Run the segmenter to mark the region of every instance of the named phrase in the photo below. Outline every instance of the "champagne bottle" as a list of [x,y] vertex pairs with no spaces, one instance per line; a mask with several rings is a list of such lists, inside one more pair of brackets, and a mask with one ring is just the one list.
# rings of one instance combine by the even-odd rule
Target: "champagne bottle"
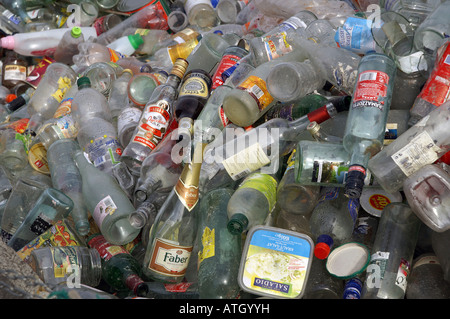
[[128,217],[135,209],[127,196],[113,176],[98,169],[89,162],[82,151],[77,151],[74,156],[75,162],[80,172],[82,180],[82,191],[87,209],[91,212],[96,224],[107,241],[113,244],[122,245],[130,242],[138,236],[140,230],[133,227],[129,222]]
[[196,209],[199,199],[199,177],[205,144],[200,143],[195,146],[194,156],[191,162],[186,164],[177,183],[169,195],[159,211],[152,228],[149,236],[149,240],[143,266],[143,271],[145,275],[153,280],[169,283],[176,283],[181,282],[185,275],[194,246],[195,239],[197,231]]
[[167,79],[165,84],[159,86],[155,89],[140,118],[139,122],[129,143],[122,153],[121,159],[127,166],[132,174],[139,175],[143,161],[164,137],[170,125],[174,118],[174,103],[177,97],[177,91],[185,72],[187,65],[186,60],[178,58]]

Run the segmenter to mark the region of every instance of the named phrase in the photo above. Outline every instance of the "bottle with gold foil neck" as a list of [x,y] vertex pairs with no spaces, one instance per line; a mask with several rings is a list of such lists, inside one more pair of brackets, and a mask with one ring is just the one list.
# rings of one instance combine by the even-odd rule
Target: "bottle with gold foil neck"
[[196,37],[191,39],[184,42],[168,46],[160,49],[156,51],[150,59],[149,63],[152,67],[156,67],[168,70],[173,67],[175,63],[178,58],[187,59],[187,58],[198,44],[202,37],[200,34]]
[[177,98],[178,88],[186,70],[188,64],[186,60],[182,59],[177,59],[165,83],[156,87],[142,113],[138,123],[128,145],[125,148],[122,154],[121,159],[126,165],[132,174],[138,176],[140,175],[140,169],[144,160],[159,143],[169,131],[170,125],[174,119],[174,104]]
[[149,240],[143,266],[143,271],[146,276],[153,280],[168,283],[177,283],[182,281],[185,275],[193,249],[196,238],[197,228],[197,210],[199,199],[199,177],[205,143],[200,143],[195,146],[193,158],[191,159],[190,163],[186,163],[177,183],[167,198],[157,215],[149,236]]

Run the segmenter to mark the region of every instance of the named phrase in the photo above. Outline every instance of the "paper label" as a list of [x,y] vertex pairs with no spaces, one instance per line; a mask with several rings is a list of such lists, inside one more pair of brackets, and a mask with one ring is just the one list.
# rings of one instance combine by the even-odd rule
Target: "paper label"
[[209,227],[205,227],[202,235],[201,240],[203,248],[198,254],[198,264],[200,264],[204,259],[209,258],[215,256],[215,229],[210,229]]
[[133,141],[139,143],[148,147],[153,150],[159,143],[162,139],[166,133],[170,123],[171,117],[168,111],[169,110],[169,106],[168,101],[162,100],[154,104],[147,106],[142,115],[139,123],[138,130],[134,137]]
[[118,245],[114,245],[106,241],[106,240],[103,235],[100,235],[93,237],[88,243],[89,246],[95,249],[99,252],[101,258],[106,261],[110,260],[113,257],[120,254],[129,254],[123,247]]
[[411,268],[410,263],[406,260],[402,258],[398,269],[397,276],[395,281],[395,285],[402,289],[405,293],[407,284],[407,279],[410,273]]
[[261,38],[268,60],[276,59],[283,55],[292,51],[292,46],[290,46],[286,40],[286,32],[283,31],[277,34],[264,37]]
[[128,125],[132,123],[133,123],[137,124],[143,112],[139,109],[134,107],[132,108],[128,108],[121,112],[117,119],[117,125],[118,135],[120,136],[124,128]]
[[222,78],[222,73],[226,70],[235,65],[241,58],[238,56],[232,54],[228,54],[223,56],[212,78],[213,82],[212,87],[212,89],[218,88],[216,87],[223,85],[224,82]]
[[5,65],[4,67],[4,71],[3,73],[5,82],[6,81],[10,80],[17,81],[25,81],[27,77],[27,69],[25,66],[17,65]]
[[62,248],[52,250],[52,258],[54,273],[55,278],[64,278],[68,272],[77,269],[75,268],[72,269],[72,266],[79,267],[79,259],[78,254],[75,247],[66,246],[68,247],[60,247]]
[[185,274],[193,248],[192,246],[181,246],[176,243],[164,240],[160,238],[156,238],[153,253],[148,267],[152,270],[163,275],[173,277],[181,277]]
[[384,105],[384,101],[379,101],[379,97],[386,97],[387,92],[387,88],[389,81],[389,76],[385,73],[380,71],[374,70],[369,70],[360,73],[354,94],[353,99],[352,108],[363,107],[375,107],[383,111]]
[[180,88],[179,94],[178,96],[179,98],[186,95],[189,96],[195,96],[203,98],[207,98],[209,95],[209,86],[207,82],[210,82],[210,79],[203,74],[193,72],[195,73],[191,73],[186,77],[185,77],[184,81]]
[[422,167],[428,164],[432,164],[434,162],[439,158],[437,154],[444,151],[436,145],[433,140],[427,132],[423,131],[414,138],[405,146],[397,152],[391,156],[392,159],[403,172],[406,176],[410,176],[420,169]]
[[117,207],[111,197],[111,196],[108,195],[99,202],[96,206],[92,214],[95,222],[100,229],[104,219],[108,216],[113,215],[117,208]]
[[251,94],[256,101],[258,105],[259,110],[262,111],[273,102],[273,98],[267,89],[266,82],[262,79],[258,77],[251,75],[238,86],[237,88],[245,91]]
[[223,160],[222,163],[228,173],[233,180],[237,180],[249,174],[270,163],[270,160],[263,150],[259,143],[255,143],[250,146],[239,152]]
[[338,42],[340,47],[347,49],[359,54],[364,54],[368,52],[375,51],[376,45],[371,32],[372,21],[365,19],[353,17],[348,17],[344,24],[344,25],[338,28],[335,37],[336,42]]
[[278,184],[276,180],[271,176],[267,174],[255,173],[246,178],[239,187],[239,189],[250,188],[257,190],[263,194],[266,198],[268,202],[269,206],[269,212],[274,207],[276,202],[277,188]]

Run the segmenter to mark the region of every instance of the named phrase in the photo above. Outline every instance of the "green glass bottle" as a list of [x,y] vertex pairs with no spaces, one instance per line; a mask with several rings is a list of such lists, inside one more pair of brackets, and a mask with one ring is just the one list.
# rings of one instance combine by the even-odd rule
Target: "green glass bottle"
[[102,271],[102,277],[107,284],[112,288],[120,292],[126,292],[131,291],[137,296],[146,296],[148,289],[144,281],[140,276],[142,272],[141,267],[136,259],[126,250],[121,246],[112,244],[107,241],[104,236],[99,233],[90,236],[87,240],[88,246],[98,251],[101,257]]
[[241,256],[242,252],[241,241],[241,236],[232,234],[227,229],[228,218],[227,213],[227,205],[234,192],[232,188],[220,188],[207,193],[201,200],[199,214],[199,222],[197,238],[199,250],[198,263],[198,282],[199,298],[204,299],[236,299],[240,290],[238,283],[238,275]]

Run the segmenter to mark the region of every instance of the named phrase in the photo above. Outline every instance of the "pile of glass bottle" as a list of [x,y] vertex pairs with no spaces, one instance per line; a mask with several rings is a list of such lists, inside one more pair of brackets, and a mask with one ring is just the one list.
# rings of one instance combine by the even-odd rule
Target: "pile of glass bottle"
[[155,0],[137,5],[131,1],[2,1],[0,22],[2,58],[1,115],[1,238],[53,289],[52,298],[260,298],[350,298],[409,299],[450,297],[450,255],[445,248],[450,238],[449,202],[450,180],[448,167],[450,102],[449,44],[448,40],[450,1],[317,1],[308,6],[293,0],[283,2],[284,8],[271,0],[173,0]]

